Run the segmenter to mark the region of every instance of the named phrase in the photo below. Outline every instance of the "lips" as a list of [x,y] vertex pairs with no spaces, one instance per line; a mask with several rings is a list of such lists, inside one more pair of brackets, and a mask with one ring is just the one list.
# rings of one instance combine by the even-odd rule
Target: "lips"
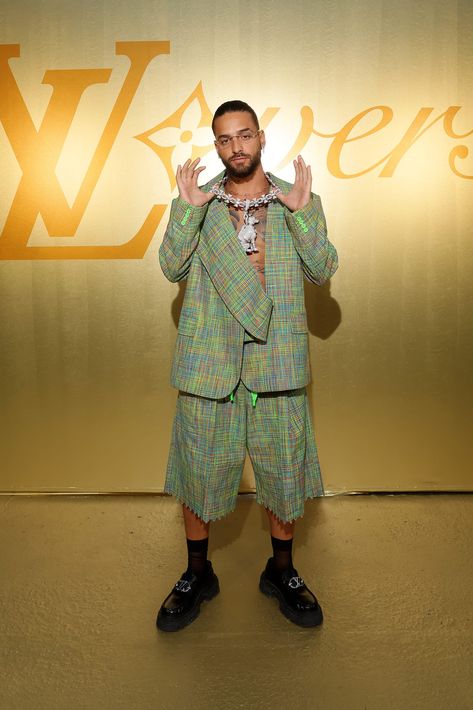
[[238,156],[232,157],[230,162],[241,162],[247,159],[250,156],[243,155]]

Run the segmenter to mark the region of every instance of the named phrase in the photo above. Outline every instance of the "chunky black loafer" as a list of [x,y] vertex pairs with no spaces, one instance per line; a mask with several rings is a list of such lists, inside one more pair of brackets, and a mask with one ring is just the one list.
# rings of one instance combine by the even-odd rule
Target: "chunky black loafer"
[[219,593],[219,584],[218,579],[214,572],[210,561],[207,561],[207,569],[205,574],[201,577],[185,572],[175,585],[161,606],[156,621],[157,627],[163,631],[176,631],[182,629],[196,619],[200,612],[200,606],[202,601],[211,599]]
[[272,563],[271,557],[260,577],[259,590],[268,597],[276,597],[279,601],[279,606],[282,613],[295,624],[305,627],[313,627],[321,624],[323,620],[322,610],[315,596],[308,588],[296,570],[292,568],[281,573],[274,571]]

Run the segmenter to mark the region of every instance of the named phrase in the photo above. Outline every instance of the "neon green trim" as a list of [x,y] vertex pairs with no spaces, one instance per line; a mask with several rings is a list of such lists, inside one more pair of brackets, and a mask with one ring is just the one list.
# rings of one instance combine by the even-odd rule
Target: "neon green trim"
[[183,225],[184,226],[187,222],[191,213],[191,209],[189,208],[187,208],[186,212],[182,220],[181,221],[181,225]]
[[296,215],[296,219],[299,224],[301,227],[304,233],[307,233],[309,230],[304,220],[300,214]]
[[230,395],[230,400],[233,404],[234,400],[234,393],[233,391]]
[[254,392],[251,392],[252,404],[254,408],[256,406],[256,402],[258,397],[258,394]]

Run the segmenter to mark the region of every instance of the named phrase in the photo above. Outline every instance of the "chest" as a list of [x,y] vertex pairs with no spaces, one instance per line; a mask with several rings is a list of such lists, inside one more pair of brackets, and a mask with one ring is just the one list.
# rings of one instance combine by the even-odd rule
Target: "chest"
[[[266,237],[268,209],[267,205],[263,205],[258,208],[250,212],[251,221],[251,226],[256,233],[255,244],[256,251],[252,253],[247,254],[247,258],[256,272],[264,289],[265,286],[265,267],[266,245]],[[229,215],[233,226],[237,234],[245,227],[244,211],[229,204]]]

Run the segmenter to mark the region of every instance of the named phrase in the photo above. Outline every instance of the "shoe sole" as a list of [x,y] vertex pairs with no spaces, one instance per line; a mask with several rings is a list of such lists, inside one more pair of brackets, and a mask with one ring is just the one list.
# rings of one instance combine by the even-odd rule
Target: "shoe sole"
[[201,591],[201,592],[196,598],[194,606],[185,614],[177,618],[168,617],[159,613],[156,622],[158,629],[168,632],[177,631],[192,623],[198,616],[200,612],[200,606],[203,601],[209,601],[219,593],[219,583],[216,576],[215,579],[212,583],[211,586]]
[[282,614],[292,622],[298,625],[306,628],[318,626],[323,623],[323,614],[320,605],[314,612],[299,612],[295,611],[288,605],[278,587],[264,577],[264,573],[260,577],[259,589],[266,597],[276,597],[279,602],[279,607]]

